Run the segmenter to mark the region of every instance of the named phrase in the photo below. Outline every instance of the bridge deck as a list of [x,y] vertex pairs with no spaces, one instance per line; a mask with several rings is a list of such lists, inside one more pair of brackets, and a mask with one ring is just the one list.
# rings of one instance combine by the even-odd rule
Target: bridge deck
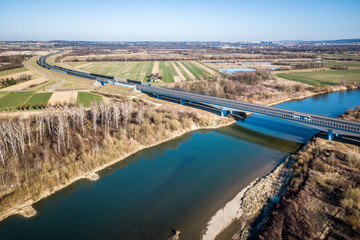
[[143,92],[151,93],[175,98],[185,100],[192,102],[197,102],[214,106],[214,105],[226,110],[243,111],[255,113],[289,120],[308,125],[311,125],[322,130],[326,129],[324,128],[334,130],[334,133],[351,133],[350,135],[360,136],[360,123],[338,119],[309,113],[306,113],[283,109],[238,101],[197,94],[162,88],[158,88],[144,85],[138,85],[137,89]]

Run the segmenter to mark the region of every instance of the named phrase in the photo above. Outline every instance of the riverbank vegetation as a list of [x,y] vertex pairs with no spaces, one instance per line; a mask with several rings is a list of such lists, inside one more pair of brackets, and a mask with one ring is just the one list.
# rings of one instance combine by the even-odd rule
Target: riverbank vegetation
[[[253,238],[266,239],[360,239],[360,173],[359,169],[360,163],[360,147],[351,143],[345,143],[334,141],[329,141],[316,137],[294,156],[293,172],[287,192],[282,196],[280,201],[265,224],[259,235]],[[360,120],[357,108],[341,116],[345,119],[355,119]]]
[[264,104],[270,104],[275,102],[293,98],[304,97],[316,93],[326,91],[330,91],[332,89],[315,87],[299,84],[286,84],[276,81],[273,75],[268,71],[258,71],[254,72],[246,72],[229,75],[225,74],[220,77],[207,81],[187,82],[183,82],[175,84],[175,88],[185,91],[200,93],[217,97],[225,98],[242,101]]
[[[81,106],[68,108],[61,111],[48,111],[27,119],[4,119],[0,121],[0,219],[14,213],[15,207],[27,200],[35,201],[83,176],[88,173],[105,166],[142,148],[153,145],[195,128],[213,126],[213,114],[200,114],[189,111],[184,111],[180,108],[155,108],[142,101],[128,101],[119,101],[112,104],[94,103],[88,111]],[[228,118],[220,121],[230,121]]]

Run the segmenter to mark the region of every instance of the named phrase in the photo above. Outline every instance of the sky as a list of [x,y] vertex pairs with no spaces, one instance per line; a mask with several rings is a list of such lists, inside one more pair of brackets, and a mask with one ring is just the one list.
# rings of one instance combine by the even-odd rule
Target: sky
[[73,40],[96,41],[248,41],[313,40],[332,40],[339,39],[360,38],[360,0],[250,0],[170,0],[166,1],[160,0],[64,0],[60,1],[56,0],[0,0],[0,41],[17,40]]

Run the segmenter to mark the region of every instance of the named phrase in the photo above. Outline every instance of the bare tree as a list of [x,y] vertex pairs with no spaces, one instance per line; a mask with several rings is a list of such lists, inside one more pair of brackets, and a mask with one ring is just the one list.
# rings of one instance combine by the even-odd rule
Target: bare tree
[[121,111],[123,119],[124,124],[127,125],[131,115],[133,108],[133,102],[131,101],[125,101],[121,103]]
[[77,109],[76,107],[72,107],[70,110],[70,115],[72,123],[72,128],[75,129],[75,126],[77,122],[77,117],[78,117],[77,113]]
[[6,150],[5,146],[4,145],[3,140],[0,140],[0,159],[5,167],[5,160],[7,159]]
[[31,131],[30,120],[28,119],[23,120],[25,121],[26,135],[27,133],[28,145],[31,150]]
[[140,105],[139,111],[138,111],[136,120],[139,125],[143,123],[144,119],[144,115],[145,111],[144,105]]
[[94,135],[95,134],[96,134],[97,121],[99,113],[99,108],[98,104],[94,102],[93,104],[92,102],[90,113],[91,111],[91,116],[93,124]]
[[65,128],[64,117],[62,113],[59,113],[57,117],[58,117],[58,123],[56,127],[55,128],[55,133],[57,137],[57,141],[58,153],[60,153],[61,145],[65,145]]
[[17,141],[17,142],[22,154],[24,154],[25,150],[25,126],[23,121],[21,120],[17,123],[13,122],[14,135]]
[[43,129],[43,123],[44,123],[43,119],[43,115],[41,114],[37,115],[35,118],[36,122],[36,126],[37,126],[39,131],[38,131],[39,133],[40,143],[42,143]]
[[114,104],[113,107],[113,117],[116,129],[119,130],[119,123],[121,112],[120,108],[118,104]]
[[84,136],[85,128],[85,123],[86,113],[87,113],[84,109],[83,105],[80,105],[78,109],[77,110],[77,116],[82,128],[82,136]]

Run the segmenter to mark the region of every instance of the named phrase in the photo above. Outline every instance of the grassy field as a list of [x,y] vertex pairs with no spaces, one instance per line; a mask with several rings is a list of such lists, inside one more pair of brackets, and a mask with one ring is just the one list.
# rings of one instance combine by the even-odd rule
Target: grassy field
[[198,67],[191,62],[181,62],[194,76],[195,77],[198,79],[200,79],[204,76],[208,76],[210,75],[207,71],[203,69]]
[[1,77],[12,74],[24,72],[28,71],[27,69],[23,67],[24,68],[17,68],[9,70],[1,71],[0,73],[0,77]]
[[149,71],[151,73],[153,62],[97,62],[80,68],[82,70],[93,73],[124,78],[135,80],[143,81]]
[[78,96],[77,101],[78,104],[82,104],[86,107],[90,106],[91,102],[97,102],[102,100],[102,97],[98,95],[93,94],[88,92],[78,92]]
[[149,66],[144,77],[143,81],[145,81],[149,79],[148,76],[152,73],[153,65],[154,67],[154,62],[150,62]]
[[296,81],[316,86],[333,85],[341,84],[341,79],[346,79],[348,84],[353,82],[360,83],[360,69],[352,69],[350,70],[334,70],[320,71],[298,72],[280,73],[275,75],[281,78],[284,78],[289,80]]
[[163,75],[163,82],[174,82],[174,76],[178,76],[178,75],[176,71],[171,62],[165,62],[161,61],[163,62],[159,62],[159,73],[162,77]]
[[336,65],[339,65],[351,68],[360,68],[360,62],[356,63],[358,62],[325,62],[325,67],[329,67],[328,68],[332,67]]
[[0,99],[6,95],[7,94],[9,93],[5,92],[0,92]]
[[25,103],[29,100],[29,98],[33,96],[35,92],[33,91],[27,91],[25,92],[11,92],[1,98],[0,105],[0,111],[6,110],[4,109],[7,107],[11,107],[15,108],[19,106],[19,105],[23,105]]
[[32,106],[41,104],[42,105],[47,105],[48,102],[53,93],[35,93],[26,103],[31,105]]

